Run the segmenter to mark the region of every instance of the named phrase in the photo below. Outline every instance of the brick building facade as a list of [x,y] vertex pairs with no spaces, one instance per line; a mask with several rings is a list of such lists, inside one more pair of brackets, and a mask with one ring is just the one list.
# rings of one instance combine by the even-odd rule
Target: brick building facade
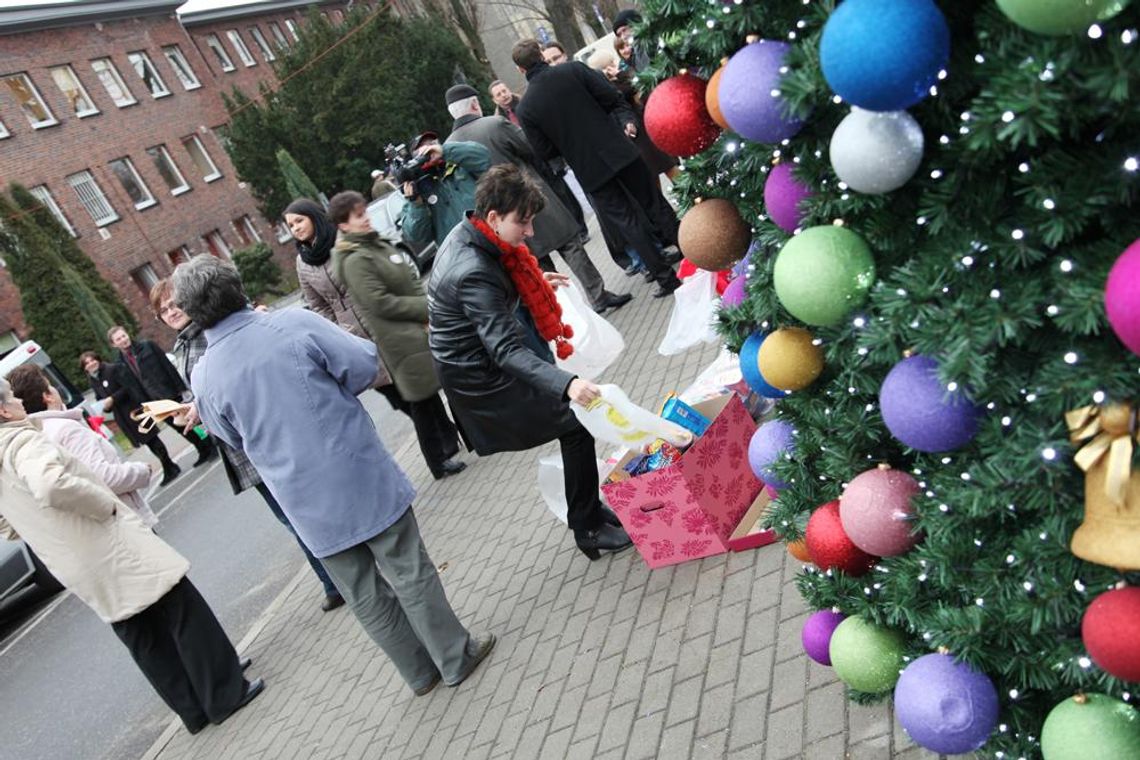
[[[276,0],[177,16],[182,0],[76,0],[0,11],[0,184],[18,183],[30,188],[68,229],[139,320],[143,334],[169,346],[173,336],[152,319],[146,295],[150,285],[192,254],[207,253],[223,256],[260,240],[269,243],[282,266],[292,267],[292,245],[280,240],[274,222],[261,217],[255,199],[237,176],[217,131],[228,121],[221,95],[236,86],[253,94],[260,81],[276,79],[271,64],[279,49],[294,43],[308,6],[316,4],[336,24],[350,3],[338,1]],[[0,268],[0,353],[28,335],[16,289],[5,269]]]

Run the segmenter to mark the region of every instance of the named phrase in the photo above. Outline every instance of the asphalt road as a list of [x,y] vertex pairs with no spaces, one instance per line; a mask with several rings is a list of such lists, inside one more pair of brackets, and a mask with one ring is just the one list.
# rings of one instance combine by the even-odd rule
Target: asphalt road
[[[0,631],[0,760],[129,760],[140,757],[164,729],[172,715],[150,687],[110,628],[74,597],[61,595],[50,601],[33,604]],[[188,468],[194,457],[190,451],[180,460],[186,474],[150,499],[152,507],[160,513],[159,534],[193,562],[189,576],[213,608],[233,642],[239,642],[283,588],[306,563],[292,536],[276,521],[255,490],[233,497],[219,461],[193,471]],[[408,418],[392,411],[379,393],[367,392],[361,398],[393,454],[415,437]],[[323,598],[319,583],[310,571],[302,581],[312,589],[314,606]],[[176,436],[167,445],[178,446]]]

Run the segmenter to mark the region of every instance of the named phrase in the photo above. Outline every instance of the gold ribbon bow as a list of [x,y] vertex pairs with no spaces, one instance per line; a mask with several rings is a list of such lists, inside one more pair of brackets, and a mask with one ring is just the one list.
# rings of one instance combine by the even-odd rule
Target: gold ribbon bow
[[1126,404],[1111,404],[1106,406],[1088,406],[1067,412],[1065,417],[1073,444],[1090,439],[1075,455],[1075,462],[1086,473],[1107,454],[1108,458],[1105,482],[1105,494],[1113,504],[1123,507],[1130,476],[1133,438],[1140,436],[1137,421],[1137,410]]

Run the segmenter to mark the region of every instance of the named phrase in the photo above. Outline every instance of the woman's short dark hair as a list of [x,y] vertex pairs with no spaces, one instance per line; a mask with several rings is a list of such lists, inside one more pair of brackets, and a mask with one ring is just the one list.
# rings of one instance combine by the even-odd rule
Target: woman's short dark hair
[[538,64],[545,63],[540,44],[536,39],[524,39],[515,44],[512,50],[512,61],[526,72]]
[[502,164],[493,167],[480,177],[475,192],[475,215],[485,219],[490,211],[494,210],[502,216],[516,211],[520,217],[530,217],[540,212],[546,206],[542,188],[537,181],[512,164]]
[[81,353],[79,357],[80,370],[86,371],[84,366],[89,359],[93,359],[101,364],[103,361],[102,357],[95,351],[89,350]]
[[201,254],[178,266],[172,276],[174,301],[193,322],[204,329],[210,328],[228,316],[248,307],[248,299],[244,291],[239,273],[233,264],[208,254]]
[[50,387],[49,382],[43,372],[38,366],[31,364],[24,364],[11,371],[7,376],[11,389],[11,394],[22,401],[25,411],[29,414],[45,411],[47,406],[42,397],[48,392]]
[[170,277],[160,279],[152,287],[149,293],[149,301],[156,318],[161,318],[162,306],[162,302],[172,296],[173,288]]
[[328,218],[333,224],[337,225],[347,222],[353,211],[358,208],[367,205],[366,200],[362,194],[356,191],[348,190],[334,195],[330,202],[326,213]]

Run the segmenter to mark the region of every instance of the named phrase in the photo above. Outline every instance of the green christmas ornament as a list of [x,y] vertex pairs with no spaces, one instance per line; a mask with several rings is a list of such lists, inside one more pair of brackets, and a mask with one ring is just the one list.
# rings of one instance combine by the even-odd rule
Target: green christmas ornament
[[997,4],[1006,16],[1016,24],[1032,32],[1050,35],[1061,35],[1086,31],[1091,24],[1109,19],[1121,12],[1131,0],[997,0]]
[[832,665],[839,678],[851,688],[868,693],[876,694],[888,691],[894,687],[904,665],[903,653],[906,637],[899,631],[874,624],[856,616],[845,618],[835,630],[830,640],[829,651]]
[[870,249],[859,235],[842,226],[825,225],[808,228],[789,240],[779,252],[774,269],[773,282],[777,296],[785,309],[796,318],[809,325],[832,326],[842,321],[846,315],[863,303],[875,278],[875,265]]
[[1044,723],[1041,735],[1041,750],[1045,760],[1134,760],[1140,757],[1140,713],[1124,702],[1100,693],[1088,693],[1064,700],[1051,710]]

